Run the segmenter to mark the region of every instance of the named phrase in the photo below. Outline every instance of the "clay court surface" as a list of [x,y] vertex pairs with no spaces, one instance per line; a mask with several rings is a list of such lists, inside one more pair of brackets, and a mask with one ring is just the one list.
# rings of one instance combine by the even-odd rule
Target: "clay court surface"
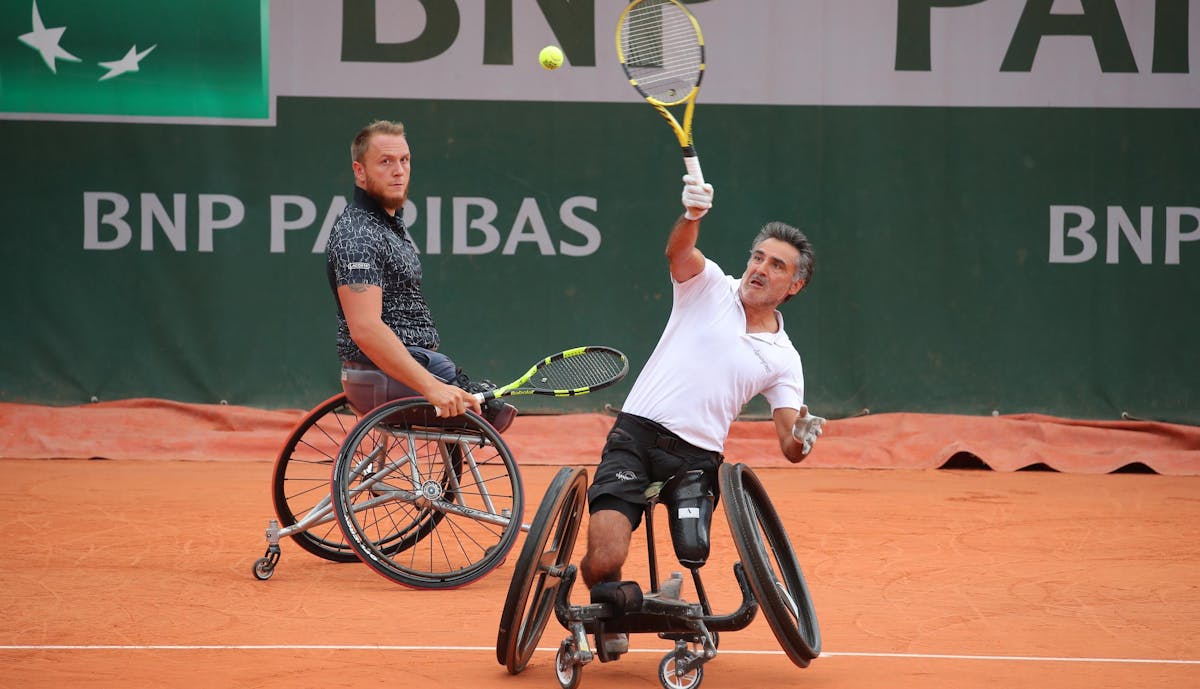
[[[784,466],[754,442],[769,430],[762,424],[741,424],[728,458],[754,466],[786,521],[820,616],[825,653],[802,671],[785,658],[761,614],[746,630],[721,635],[721,652],[707,667],[702,687],[916,688],[1015,687],[1061,688],[1146,687],[1185,689],[1200,686],[1200,477],[1200,446],[1192,428],[1108,425],[1106,441],[1089,447],[1046,444],[1024,450],[1037,463],[1052,464],[1054,456],[1093,456],[1070,472],[912,468],[967,451],[986,462],[993,439],[923,450],[908,435],[935,437],[946,425],[908,417],[877,420],[903,431],[876,446],[867,425],[833,421],[810,466]],[[327,563],[285,541],[277,572],[266,583],[253,578],[250,568],[266,547],[263,532],[272,513],[269,489],[272,461],[262,448],[280,442],[298,413],[202,409],[161,437],[122,441],[70,414],[0,404],[0,497],[7,511],[0,532],[7,551],[0,568],[0,687],[483,687],[556,687],[552,654],[565,632],[552,620],[528,670],[513,677],[496,661],[495,642],[499,616],[522,536],[505,564],[487,578],[456,591],[420,591],[398,587],[360,564]],[[521,418],[506,437],[523,467],[527,522],[560,464],[592,465],[602,443],[607,421],[586,416]],[[632,638],[632,652],[615,663],[592,662],[583,669],[582,687],[658,687],[657,665],[671,645],[649,634]],[[732,542],[719,507],[705,582],[718,613],[736,608]],[[1172,468],[1171,474],[1109,473],[1114,443],[1123,447],[1119,459]],[[626,576],[645,581],[644,531],[638,531]],[[88,453],[49,439],[82,435],[107,452]],[[662,569],[675,569],[668,540],[661,540]],[[40,447],[58,448],[61,459],[42,458]],[[171,445],[183,436],[197,457]]]

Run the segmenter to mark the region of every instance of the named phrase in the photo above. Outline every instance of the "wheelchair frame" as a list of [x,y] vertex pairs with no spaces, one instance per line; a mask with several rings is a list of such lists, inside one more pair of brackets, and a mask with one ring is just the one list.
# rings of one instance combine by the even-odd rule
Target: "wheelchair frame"
[[555,660],[555,673],[562,689],[575,689],[581,680],[583,666],[595,658],[605,663],[619,658],[608,653],[602,639],[608,633],[653,633],[676,644],[660,661],[659,680],[666,689],[696,689],[702,680],[704,664],[716,657],[720,632],[742,630],[754,619],[759,606],[788,658],[803,669],[820,654],[820,630],[804,577],[781,521],[757,476],[744,464],[723,464],[718,471],[721,495],[740,559],[732,570],[742,593],[742,602],[732,614],[714,615],[700,578],[700,566],[690,568],[699,602],[695,603],[661,597],[657,578],[657,559],[653,529],[653,512],[661,497],[656,494],[648,498],[645,511],[651,589],[636,610],[617,610],[608,602],[572,606],[568,601],[578,570],[570,561],[586,503],[587,471],[581,468],[563,467],[552,480],[533,521],[517,562],[501,617],[497,641],[497,659],[513,675],[526,669],[552,612],[569,634],[560,644]]
[[334,562],[361,561],[386,578],[413,588],[453,588],[466,585],[488,574],[504,560],[519,531],[529,528],[518,521],[524,510],[523,486],[513,455],[492,425],[472,412],[442,420],[422,397],[391,400],[357,419],[341,393],[312,409],[294,428],[277,459],[273,474],[273,498],[277,519],[268,523],[266,553],[254,563],[253,574],[262,581],[272,577],[280,556],[279,539],[290,536],[302,549]]

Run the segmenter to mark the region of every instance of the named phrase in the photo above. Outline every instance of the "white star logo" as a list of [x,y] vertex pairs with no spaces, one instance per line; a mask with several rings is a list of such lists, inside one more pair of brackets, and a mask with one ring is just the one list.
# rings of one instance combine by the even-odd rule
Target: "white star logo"
[[154,45],[139,53],[135,44],[129,50],[122,59],[117,61],[105,62],[98,62],[99,65],[109,70],[107,73],[99,78],[100,81],[110,79],[125,73],[139,71],[139,62],[149,54],[157,46]]
[[59,43],[67,27],[46,28],[41,20],[35,0],[32,7],[32,15],[33,31],[19,36],[19,40],[38,51],[47,65],[56,74],[56,60],[62,60],[76,62],[82,61],[59,46]]

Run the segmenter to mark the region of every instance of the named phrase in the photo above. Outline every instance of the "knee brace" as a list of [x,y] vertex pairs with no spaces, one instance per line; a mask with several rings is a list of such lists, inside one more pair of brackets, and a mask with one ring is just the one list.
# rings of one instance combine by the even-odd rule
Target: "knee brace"
[[681,564],[689,568],[697,568],[706,563],[710,547],[710,528],[715,499],[709,483],[709,477],[703,470],[693,470],[673,477],[663,488],[663,501],[668,507],[670,531],[676,556]]

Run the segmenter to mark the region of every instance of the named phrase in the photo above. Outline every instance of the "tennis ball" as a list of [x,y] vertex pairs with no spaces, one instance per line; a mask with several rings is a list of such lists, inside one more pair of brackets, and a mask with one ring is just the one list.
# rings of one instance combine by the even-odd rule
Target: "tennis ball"
[[561,49],[556,46],[551,45],[543,48],[539,54],[539,61],[542,66],[549,70],[555,70],[563,64],[564,59],[564,55]]

